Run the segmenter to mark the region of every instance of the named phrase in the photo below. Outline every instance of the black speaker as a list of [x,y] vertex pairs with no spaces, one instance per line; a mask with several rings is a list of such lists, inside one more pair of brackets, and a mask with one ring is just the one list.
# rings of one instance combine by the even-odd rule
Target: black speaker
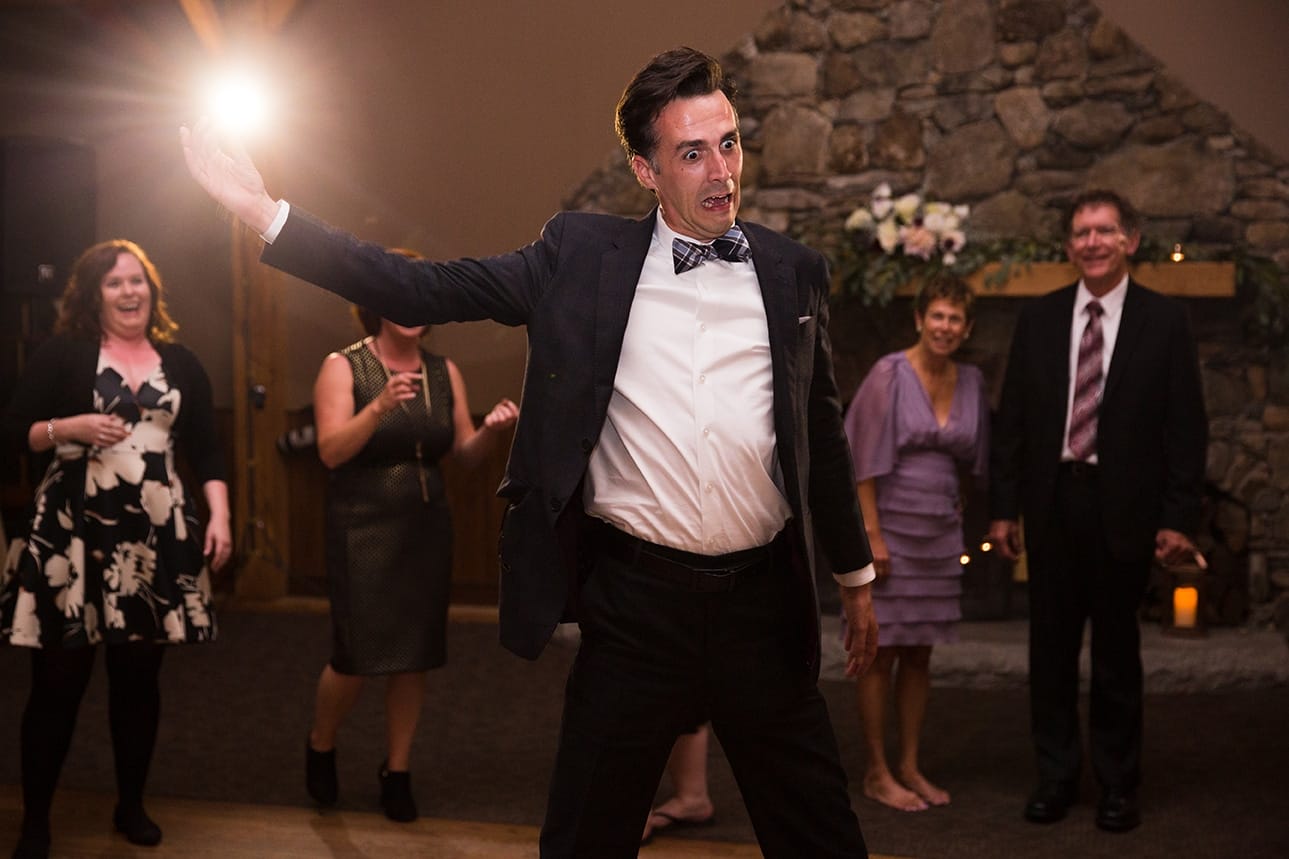
[[76,257],[94,241],[96,216],[96,184],[94,151],[90,146],[54,139],[17,137],[0,140],[0,291],[17,295],[56,297],[61,293]]

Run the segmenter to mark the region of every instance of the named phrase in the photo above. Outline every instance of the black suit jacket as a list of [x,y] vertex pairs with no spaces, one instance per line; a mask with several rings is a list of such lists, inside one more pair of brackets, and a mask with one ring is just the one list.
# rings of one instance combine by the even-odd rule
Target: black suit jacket
[[[549,220],[537,242],[507,255],[449,262],[413,261],[329,227],[295,208],[278,237],[263,253],[263,261],[406,325],[487,319],[527,327],[529,345],[520,416],[500,495],[509,500],[500,538],[501,584],[500,618],[502,643],[519,655],[535,659],[576,596],[582,480],[605,419],[633,294],[653,235],[655,213],[641,220],[586,213],[562,213]],[[828,270],[821,255],[758,224],[743,223],[760,283],[768,321],[773,371],[774,418],[779,458],[794,519],[790,530],[805,656],[817,671],[819,645],[818,614],[813,570],[816,539],[837,571],[860,569],[872,561],[856,498],[827,333]]]
[[[1097,450],[1102,511],[1106,539],[1114,556],[1122,560],[1147,560],[1153,551],[1155,532],[1165,527],[1193,535],[1199,519],[1206,456],[1207,426],[1195,347],[1184,305],[1130,281],[1098,416]],[[1041,550],[1047,535],[1063,443],[1070,377],[1069,352],[1076,284],[1028,302],[1016,325],[993,435],[991,458],[991,518],[1012,519],[1024,514],[1027,544]]]

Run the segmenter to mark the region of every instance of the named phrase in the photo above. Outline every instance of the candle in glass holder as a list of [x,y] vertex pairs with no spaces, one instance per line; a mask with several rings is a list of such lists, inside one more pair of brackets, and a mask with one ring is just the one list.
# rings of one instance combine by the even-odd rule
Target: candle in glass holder
[[1173,597],[1173,623],[1174,627],[1187,629],[1194,628],[1196,624],[1198,604],[1198,591],[1196,587],[1186,586],[1188,587],[1175,587]]

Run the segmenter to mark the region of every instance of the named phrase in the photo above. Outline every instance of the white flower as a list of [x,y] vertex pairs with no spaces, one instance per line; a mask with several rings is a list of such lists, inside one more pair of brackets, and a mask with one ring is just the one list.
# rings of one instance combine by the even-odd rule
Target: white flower
[[894,202],[894,209],[898,217],[905,223],[910,223],[914,220],[921,205],[921,199],[915,194],[906,194]]
[[848,231],[864,231],[871,230],[875,222],[873,214],[866,209],[862,208],[857,208],[848,217],[844,224],[844,229]]
[[894,218],[888,218],[879,224],[877,231],[877,237],[879,244],[885,253],[889,254],[893,252],[899,243],[899,228],[896,223]]
[[954,229],[941,232],[939,242],[941,250],[947,254],[960,250],[966,245],[966,238],[963,231]]

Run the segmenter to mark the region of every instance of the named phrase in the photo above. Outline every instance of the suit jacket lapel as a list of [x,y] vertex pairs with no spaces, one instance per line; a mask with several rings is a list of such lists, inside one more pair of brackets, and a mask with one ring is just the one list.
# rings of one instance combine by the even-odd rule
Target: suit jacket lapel
[[791,393],[793,380],[797,371],[797,353],[798,301],[795,271],[780,254],[756,241],[755,232],[740,222],[747,236],[761,291],[767,320],[772,369],[773,404],[776,439],[785,480],[788,486],[793,486],[797,467],[793,448],[796,426]]
[[596,318],[594,336],[593,360],[595,414],[602,416],[606,413],[612,391],[626,326],[641,271],[652,240],[657,209],[651,215],[626,225],[616,238],[611,249],[603,254],[598,287],[596,291]]
[[1146,317],[1139,300],[1139,287],[1130,279],[1125,297],[1114,350],[1112,354],[1102,399],[1102,403],[1109,397],[1124,375],[1126,367],[1131,364],[1133,352],[1140,341],[1142,328],[1146,321]]

